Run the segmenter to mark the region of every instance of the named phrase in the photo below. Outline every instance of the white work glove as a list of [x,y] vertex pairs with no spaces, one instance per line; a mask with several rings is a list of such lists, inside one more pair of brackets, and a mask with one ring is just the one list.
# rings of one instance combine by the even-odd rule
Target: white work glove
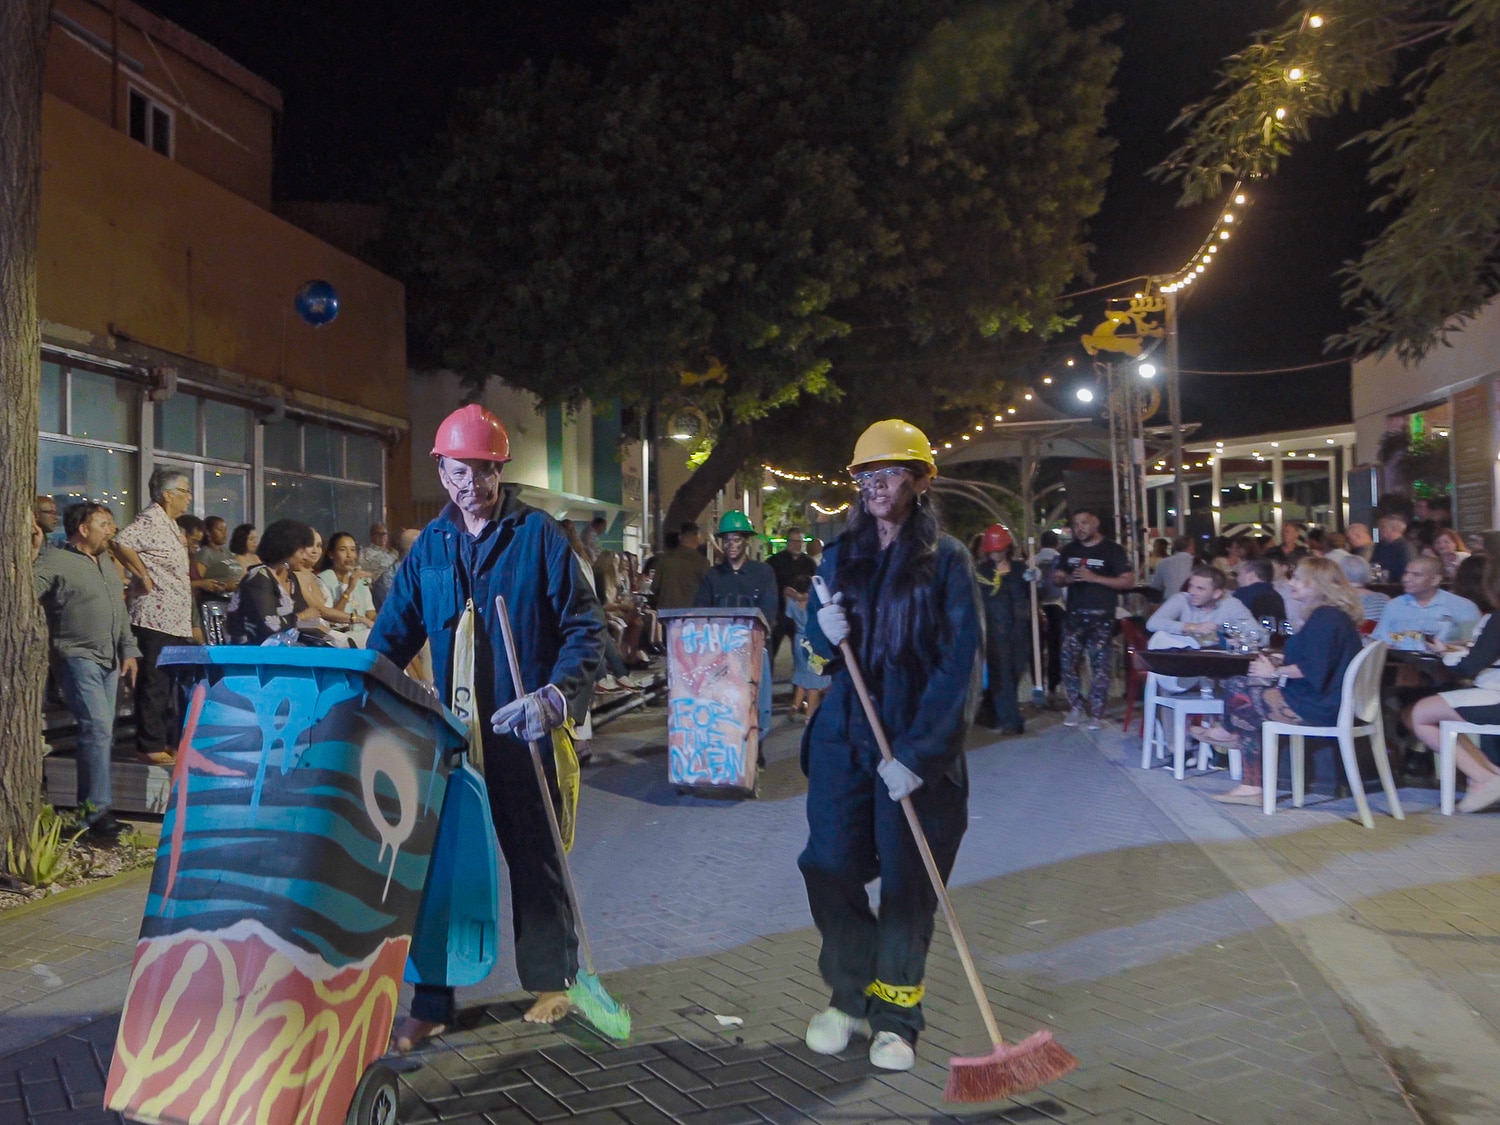
[[1038,581],[1040,577],[1040,572],[1038,568],[1034,567],[1028,567],[1024,572],[1023,577],[1025,582],[1034,583]]
[[909,796],[924,784],[920,777],[897,760],[893,759],[887,760],[883,759],[877,767],[877,771],[884,782],[893,800],[898,801]]
[[557,686],[549,684],[539,690],[520,697],[496,711],[491,718],[492,730],[498,734],[510,733],[525,741],[538,741],[552,730],[563,725],[566,719],[566,702]]
[[835,648],[842,645],[850,636],[850,628],[846,611],[840,603],[844,595],[840,592],[833,595],[832,599],[817,610],[817,622],[824,635]]

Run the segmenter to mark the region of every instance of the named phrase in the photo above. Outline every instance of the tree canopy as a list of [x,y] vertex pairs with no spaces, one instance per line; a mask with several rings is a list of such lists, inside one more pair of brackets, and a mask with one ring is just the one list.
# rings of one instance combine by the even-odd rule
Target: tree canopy
[[[494,374],[549,401],[618,397],[629,403],[664,403],[676,396],[715,398],[725,420],[713,452],[683,492],[693,513],[740,467],[767,428],[756,423],[797,402],[845,400],[829,416],[848,432],[864,417],[993,399],[999,360],[1016,341],[1061,330],[1058,293],[1087,267],[1083,227],[1101,200],[1111,145],[1101,136],[1116,57],[1101,28],[1071,28],[1063,0],[1009,0],[969,7],[949,0],[826,0],[796,4],[746,0],[653,0],[637,8],[615,32],[613,63],[597,78],[566,66],[523,70],[466,99],[431,156],[405,179],[394,210],[393,264],[407,279],[416,361],[454,369],[475,384]],[[726,372],[722,383],[684,389],[680,376],[715,362]],[[814,430],[829,444],[828,420]]]
[[1177,124],[1187,126],[1187,139],[1156,171],[1181,182],[1183,204],[1215,198],[1237,179],[1270,176],[1317,119],[1333,117],[1379,90],[1398,85],[1403,92],[1400,109],[1353,139],[1369,146],[1369,178],[1382,192],[1374,206],[1393,215],[1384,229],[1343,272],[1343,299],[1352,316],[1351,328],[1328,342],[1360,353],[1396,350],[1404,359],[1417,360],[1500,291],[1500,0],[1330,0],[1259,34],[1252,45],[1227,60],[1214,95],[1185,109]]

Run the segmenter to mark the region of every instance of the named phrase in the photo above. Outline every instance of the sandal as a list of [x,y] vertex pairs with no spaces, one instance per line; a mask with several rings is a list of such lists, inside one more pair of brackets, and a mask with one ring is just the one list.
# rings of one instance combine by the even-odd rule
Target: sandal
[[1235,745],[1240,741],[1234,734],[1223,727],[1215,725],[1209,726],[1198,725],[1189,728],[1189,735],[1196,740],[1222,746],[1230,746]]

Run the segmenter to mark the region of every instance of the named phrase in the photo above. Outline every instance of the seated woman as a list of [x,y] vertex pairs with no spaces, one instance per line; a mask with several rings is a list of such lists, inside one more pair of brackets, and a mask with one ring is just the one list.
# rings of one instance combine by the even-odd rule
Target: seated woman
[[359,545],[351,533],[340,531],[330,537],[326,558],[328,566],[320,571],[317,577],[327,606],[348,616],[351,636],[358,647],[362,647],[376,616],[368,572],[358,569]]
[[[1490,613],[1465,656],[1461,645],[1450,650],[1439,641],[1429,642],[1433,652],[1446,652],[1445,663],[1453,660],[1457,674],[1475,680],[1474,687],[1445,691],[1418,701],[1411,709],[1407,723],[1423,744],[1436,753],[1440,746],[1440,724],[1445,721],[1462,721],[1488,725],[1500,723],[1500,659],[1500,614]],[[1474,813],[1500,803],[1500,770],[1478,750],[1466,735],[1457,740],[1455,759],[1458,770],[1468,779],[1467,793],[1457,806],[1460,812]],[[1500,592],[1500,567],[1492,558],[1484,570],[1485,599],[1493,606]]]
[[324,554],[322,535],[315,530],[313,544],[296,552],[290,560],[294,585],[293,598],[300,629],[321,631],[327,643],[340,647],[349,647],[351,642],[347,634],[331,634],[327,628],[334,625],[351,626],[354,620],[353,614],[329,604],[316,572]]
[[1194,728],[1194,736],[1219,745],[1237,745],[1241,752],[1244,782],[1216,799],[1226,803],[1260,805],[1262,800],[1261,726],[1267,720],[1327,727],[1337,721],[1345,672],[1362,647],[1358,626],[1365,618],[1358,596],[1335,561],[1307,556],[1298,563],[1289,581],[1290,593],[1305,610],[1305,621],[1286,642],[1284,653],[1259,656],[1251,665],[1248,674],[1226,680],[1225,713],[1228,730],[1220,726]]
[[647,662],[641,650],[641,642],[645,627],[645,621],[637,606],[630,584],[628,572],[620,554],[613,551],[601,551],[593,565],[596,592],[623,660],[627,668],[638,669],[646,667]]
[[261,561],[249,567],[230,599],[226,620],[228,635],[232,644],[258,645],[277,635],[298,627],[298,618],[294,603],[295,584],[292,575],[292,557],[315,543],[316,533],[311,526],[296,520],[283,519],[273,522],[261,537],[259,551]]

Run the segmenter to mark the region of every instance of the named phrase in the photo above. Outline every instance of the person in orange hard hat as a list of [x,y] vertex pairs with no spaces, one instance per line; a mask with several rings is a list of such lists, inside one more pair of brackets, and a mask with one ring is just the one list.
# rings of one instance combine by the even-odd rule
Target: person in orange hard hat
[[1023,564],[1015,560],[1015,545],[1009,530],[997,523],[985,530],[981,544],[981,561],[976,569],[983,604],[986,627],[985,644],[987,679],[986,705],[981,707],[980,721],[993,730],[1009,734],[1024,733],[1024,720],[1019,709],[1018,688],[1021,671],[1025,667],[1030,636],[1030,592],[1026,583],[1035,577]]
[[[894,418],[872,425],[857,442],[849,470],[860,490],[843,533],[826,548],[818,573],[831,590],[827,605],[815,594],[809,604],[808,641],[832,678],[827,696],[805,729],[801,761],[808,778],[808,842],[799,859],[812,914],[823,941],[818,966],[831,995],[826,1008],[810,1019],[804,1042],[821,1055],[841,1053],[861,1021],[869,1020],[871,1064],[885,1070],[910,1070],[923,1020],[924,974],[937,900],[899,802],[910,796],[943,879],[947,878],[966,827],[969,792],[963,743],[977,703],[981,633],[979,597],[968,549],[943,531],[929,492],[936,466],[930,445],[918,427]],[[846,640],[857,657],[895,758],[885,762],[838,646]],[[872,911],[866,885],[877,876],[882,880],[878,912]]]
[[[585,716],[602,668],[606,623],[590,582],[585,580],[563,533],[549,514],[524,504],[500,479],[510,456],[508,434],[497,416],[475,403],[451,413],[438,428],[431,455],[450,502],[422,532],[400,567],[366,643],[402,668],[430,641],[433,677],[441,698],[480,726],[485,780],[498,841],[507,865],[512,896],[515,956],[520,983],[538,997],[524,1017],[531,1022],[554,1023],[571,1010],[566,992],[578,974],[577,940],[563,875],[526,743]],[[417,984],[409,1014],[392,1035],[395,1049],[404,1050],[454,1024],[453,989]],[[495,603],[502,594],[513,617],[522,681],[530,693],[515,697]],[[552,801],[560,801],[553,754],[542,754]]]

